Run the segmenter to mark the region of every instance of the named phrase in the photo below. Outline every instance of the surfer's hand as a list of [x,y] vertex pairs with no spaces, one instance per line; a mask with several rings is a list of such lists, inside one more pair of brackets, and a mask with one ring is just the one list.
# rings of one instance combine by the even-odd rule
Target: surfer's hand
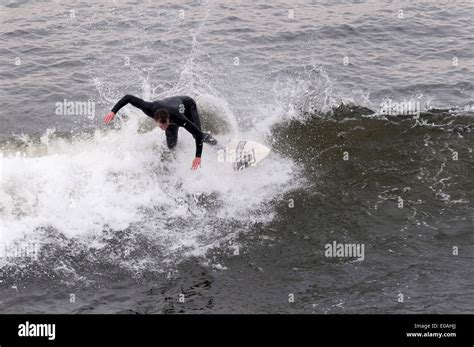
[[111,111],[109,113],[108,112],[104,118],[105,125],[106,124],[108,123],[114,118],[115,114],[115,113]]
[[192,170],[194,171],[198,169],[201,165],[201,158],[199,157],[195,157],[195,158],[192,163]]

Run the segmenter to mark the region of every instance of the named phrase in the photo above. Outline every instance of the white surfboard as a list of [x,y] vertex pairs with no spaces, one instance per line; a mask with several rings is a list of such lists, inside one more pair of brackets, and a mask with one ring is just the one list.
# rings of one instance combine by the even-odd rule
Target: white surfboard
[[234,171],[239,171],[258,164],[261,161],[270,153],[270,149],[264,145],[250,140],[236,139],[232,140],[224,146],[218,149],[218,161],[231,164]]

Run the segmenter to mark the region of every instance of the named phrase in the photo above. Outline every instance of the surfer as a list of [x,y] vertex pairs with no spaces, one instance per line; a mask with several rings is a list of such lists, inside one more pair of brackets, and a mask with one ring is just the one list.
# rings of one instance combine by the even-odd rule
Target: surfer
[[191,97],[185,96],[175,96],[152,102],[148,102],[132,95],[124,95],[104,118],[104,122],[108,124],[120,109],[129,103],[143,111],[148,116],[154,119],[160,128],[165,131],[167,146],[171,149],[177,145],[179,127],[183,127],[194,137],[196,146],[195,157],[192,163],[192,170],[198,169],[201,165],[201,158],[203,142],[207,143],[211,145],[216,145],[217,141],[208,133],[203,133],[201,129],[200,119],[195,101]]

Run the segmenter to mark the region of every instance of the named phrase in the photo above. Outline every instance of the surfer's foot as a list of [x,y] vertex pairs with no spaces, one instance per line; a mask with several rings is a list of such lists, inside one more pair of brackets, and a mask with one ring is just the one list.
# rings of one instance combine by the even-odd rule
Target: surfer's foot
[[204,142],[213,146],[217,145],[218,142],[209,134],[205,134],[203,140]]

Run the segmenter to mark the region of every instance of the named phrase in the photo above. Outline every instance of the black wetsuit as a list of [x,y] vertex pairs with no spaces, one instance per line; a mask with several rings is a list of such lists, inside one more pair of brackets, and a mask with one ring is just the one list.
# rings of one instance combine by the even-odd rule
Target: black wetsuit
[[183,127],[194,136],[196,147],[196,157],[201,157],[203,142],[214,145],[218,142],[209,134],[201,132],[201,126],[196,104],[192,98],[187,96],[175,96],[152,102],[148,102],[132,95],[126,95],[113,107],[112,112],[117,113],[123,107],[129,103],[143,111],[148,116],[153,117],[156,112],[160,109],[165,109],[170,114],[170,123],[166,131],[166,138],[168,147],[173,148],[177,143],[179,126]]

